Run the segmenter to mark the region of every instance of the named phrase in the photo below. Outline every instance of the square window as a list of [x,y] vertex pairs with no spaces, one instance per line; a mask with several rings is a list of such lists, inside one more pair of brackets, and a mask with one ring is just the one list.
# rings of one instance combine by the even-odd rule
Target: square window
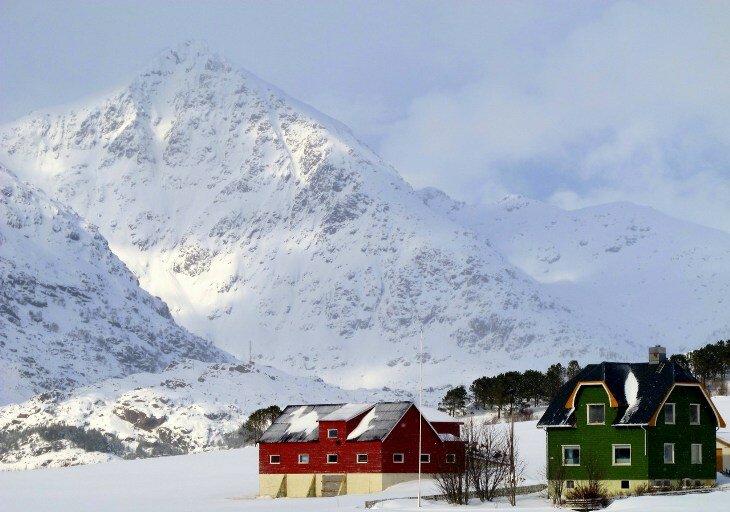
[[670,443],[665,443],[664,446],[664,463],[667,464],[673,464],[674,462],[674,444]]
[[357,454],[357,460],[356,458],[357,463],[367,463],[368,461],[368,454]]
[[656,487],[662,487],[662,481],[660,480],[655,480],[653,486]]
[[630,481],[628,480],[622,480],[621,483],[621,489],[629,489],[630,487]]
[[450,463],[451,464],[456,463],[456,454],[450,453],[446,455],[446,463]]
[[693,425],[699,425],[700,423],[700,404],[690,404],[690,424]]
[[280,455],[270,455],[270,464],[280,464]]
[[702,444],[691,444],[691,464],[702,464]]
[[393,456],[393,463],[403,463],[404,461],[404,454],[402,453],[394,453]]
[[563,446],[563,465],[568,466],[575,466],[580,465],[580,446]]
[[664,407],[664,418],[665,424],[675,424],[675,403],[667,403]]
[[574,487],[574,481],[572,480],[567,480],[566,483],[566,488],[569,489],[573,489]]
[[336,454],[328,454],[327,457],[327,463],[330,464],[334,464],[338,463],[338,455]]
[[299,454],[298,457],[298,463],[301,464],[308,464],[309,462],[309,454]]
[[631,465],[631,445],[613,445],[613,465]]
[[430,454],[424,454],[422,453],[420,457],[421,463],[430,463]]
[[588,423],[593,425],[598,424],[605,424],[605,404],[588,404],[587,408],[588,416]]
[[328,429],[327,433],[327,437],[330,438],[336,438],[338,437],[338,433],[337,429]]

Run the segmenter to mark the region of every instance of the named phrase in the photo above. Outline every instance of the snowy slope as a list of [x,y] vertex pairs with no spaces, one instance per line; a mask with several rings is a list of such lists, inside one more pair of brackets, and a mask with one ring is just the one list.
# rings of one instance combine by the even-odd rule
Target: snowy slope
[[607,318],[625,335],[649,344],[658,343],[669,346],[672,351],[682,351],[730,337],[730,234],[675,219],[649,208],[627,203],[617,203],[569,211],[544,203],[517,196],[508,197],[495,204],[478,207],[457,203],[433,188],[419,191],[425,201],[438,211],[489,241],[511,263],[542,284],[563,303],[597,317]]
[[[68,425],[98,430],[121,441],[127,450],[133,452],[141,445],[149,456],[149,447],[157,443],[185,452],[206,450],[228,445],[226,436],[234,434],[250,413],[261,407],[311,402],[313,397],[324,403],[340,403],[373,398],[373,390],[345,391],[328,385],[318,379],[292,376],[270,367],[253,364],[230,363],[212,364],[186,360],[170,366],[161,373],[141,373],[122,378],[107,380],[68,392],[45,393],[23,403],[0,407],[0,430],[7,433],[54,425]],[[0,470],[74,465],[103,461],[115,457],[92,452],[85,452],[63,444],[56,446],[36,436],[17,449],[0,456]],[[398,399],[398,394],[379,392],[378,399]]]
[[193,358],[209,361],[228,361],[231,357],[180,327],[173,320],[165,303],[140,288],[135,277],[110,250],[105,240],[97,230],[64,206],[47,198],[45,194],[19,181],[12,172],[0,165],[0,404],[26,399],[36,393],[56,388],[67,389],[113,376],[122,376],[142,371],[159,371],[176,358]]
[[456,371],[466,380],[507,367],[542,366],[559,359],[603,360],[634,354],[643,358],[643,341],[613,332],[609,321],[590,316],[557,300],[539,283],[509,263],[480,237],[426,206],[417,193],[344,126],[221,59],[197,43],[187,43],[163,54],[126,85],[98,98],[45,113],[37,113],[0,128],[0,154],[26,177],[97,225],[116,254],[138,275],[143,286],[169,303],[174,317],[184,326],[238,356],[247,358],[249,341],[253,340],[256,359],[291,371],[316,375],[341,385],[371,387],[412,382],[415,374],[413,353],[421,323],[425,324],[427,381],[435,385],[450,383]]

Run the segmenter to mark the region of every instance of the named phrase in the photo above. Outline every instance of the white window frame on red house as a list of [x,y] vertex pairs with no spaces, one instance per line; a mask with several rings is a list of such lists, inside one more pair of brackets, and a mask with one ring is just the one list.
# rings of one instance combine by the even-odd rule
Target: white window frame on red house
[[[327,464],[337,464],[339,460],[338,454],[334,453],[329,453],[328,452],[326,462],[327,460]],[[331,462],[330,457],[334,457],[335,459],[333,462],[332,460]]]
[[[327,436],[330,439],[339,437],[338,436],[338,430],[334,428],[328,429]],[[334,432],[334,436],[333,434]]]
[[[272,464],[280,464],[280,455],[276,454],[274,455],[270,455],[269,458],[269,463]],[[276,459],[278,460],[274,461],[274,457],[278,458]]]
[[456,462],[456,454],[454,453],[448,453],[446,456],[446,463],[451,464],[455,464]]
[[[356,454],[356,463],[360,464],[364,464],[368,463],[368,454],[366,453],[360,453]],[[361,457],[364,457],[364,460],[361,460]]]
[[[392,457],[393,463],[395,463],[399,464],[404,463],[405,460],[404,453],[393,453]],[[395,459],[398,455],[400,458],[400,460],[399,461]]]
[[[422,453],[421,456],[421,464],[430,463],[430,454],[428,453]],[[425,461],[424,459],[425,457]]]
[[[298,463],[301,464],[309,464],[309,454],[298,454]],[[306,457],[306,460],[302,460],[305,459]]]

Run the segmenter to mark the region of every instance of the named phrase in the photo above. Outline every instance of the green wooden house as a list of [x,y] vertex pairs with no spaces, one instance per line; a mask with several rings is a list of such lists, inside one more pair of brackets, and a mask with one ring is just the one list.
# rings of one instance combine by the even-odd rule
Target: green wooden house
[[561,388],[538,423],[538,427],[547,430],[547,480],[564,480],[563,493],[588,480],[591,474],[611,493],[631,493],[639,486],[666,488],[673,486],[709,486],[715,484],[715,432],[718,427],[724,427],[725,423],[701,383],[682,367],[666,360],[663,347],[651,347],[649,363],[627,363],[607,362],[589,365]]

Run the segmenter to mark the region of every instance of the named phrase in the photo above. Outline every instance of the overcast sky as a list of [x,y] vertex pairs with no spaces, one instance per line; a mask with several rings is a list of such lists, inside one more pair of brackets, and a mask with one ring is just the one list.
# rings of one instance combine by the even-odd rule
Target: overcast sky
[[730,232],[730,2],[444,2],[213,2],[114,1],[44,2],[0,0],[0,123],[11,120],[35,109],[69,102],[122,83],[160,51],[190,38],[205,40],[212,50],[352,127],[356,134],[390,161],[416,187],[435,186],[467,202],[489,202],[512,192],[571,208],[624,200],[652,206],[669,214]]

